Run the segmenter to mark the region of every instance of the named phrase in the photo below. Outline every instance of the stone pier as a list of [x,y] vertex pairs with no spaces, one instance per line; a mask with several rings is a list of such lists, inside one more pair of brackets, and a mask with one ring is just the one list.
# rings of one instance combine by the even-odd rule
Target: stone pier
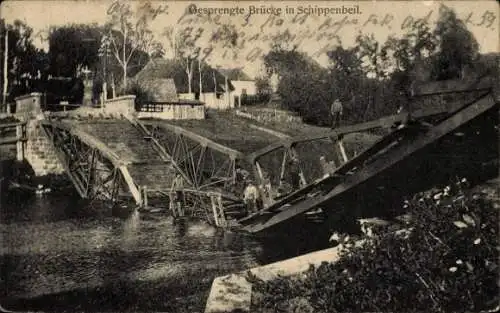
[[50,174],[64,174],[64,169],[57,156],[54,148],[51,142],[47,137],[39,122],[39,118],[34,120],[29,120],[27,126],[27,139],[24,158],[32,167],[36,176],[44,176]]
[[32,167],[36,176],[44,176],[50,174],[64,174],[64,169],[57,156],[54,148],[51,142],[44,132],[40,123],[44,118],[41,108],[41,93],[33,93],[16,98],[16,113],[15,115],[18,119],[27,123],[23,134],[18,134],[18,136],[24,137],[28,140],[18,142],[17,147],[17,152],[18,160],[24,158]]

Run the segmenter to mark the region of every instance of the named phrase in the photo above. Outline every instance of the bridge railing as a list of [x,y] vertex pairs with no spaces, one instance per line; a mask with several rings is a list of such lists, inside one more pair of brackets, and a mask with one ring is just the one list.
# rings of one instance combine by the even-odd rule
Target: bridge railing
[[51,104],[42,104],[42,109],[45,113],[45,111],[56,112],[64,112],[77,109],[81,107],[81,105],[77,104],[71,104],[63,102],[59,103]]
[[136,104],[135,109],[139,118],[171,119],[205,119],[205,106],[203,102],[192,100],[186,100],[182,99],[182,100],[167,102],[150,102],[142,104]]

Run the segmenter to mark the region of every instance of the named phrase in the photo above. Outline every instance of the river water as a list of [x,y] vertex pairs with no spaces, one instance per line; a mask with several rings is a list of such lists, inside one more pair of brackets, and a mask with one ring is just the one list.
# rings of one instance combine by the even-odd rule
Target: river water
[[254,267],[274,260],[263,257],[268,254],[262,244],[245,234],[225,232],[213,228],[201,221],[190,220],[183,224],[174,224],[172,219],[164,214],[117,212],[98,203],[85,203],[74,194],[41,196],[4,190],[0,215],[1,243],[0,263],[3,307],[10,310],[46,310],[125,311],[202,312],[214,277]]

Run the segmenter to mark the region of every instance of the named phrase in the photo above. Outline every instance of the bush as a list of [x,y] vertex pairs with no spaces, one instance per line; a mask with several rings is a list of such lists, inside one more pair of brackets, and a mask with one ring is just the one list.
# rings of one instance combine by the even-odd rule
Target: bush
[[435,194],[419,194],[412,200],[405,203],[414,218],[407,226],[412,230],[407,237],[399,236],[393,233],[379,233],[361,247],[350,248],[342,259],[333,264],[324,264],[307,272],[304,279],[294,279],[282,278],[268,282],[262,282],[253,278],[255,289],[263,294],[255,306],[255,311],[264,308],[276,308],[297,297],[305,298],[316,312],[373,311],[427,311],[440,312],[490,309],[497,305],[499,299],[498,260],[498,205],[478,194],[465,194],[459,187],[452,197],[446,195],[452,191],[448,188]]
[[134,82],[129,83],[126,88],[121,88],[118,93],[118,94],[125,95],[134,95],[136,96],[135,101],[135,107],[136,111],[140,111],[141,106],[150,102],[152,98],[152,97],[151,93],[134,81]]

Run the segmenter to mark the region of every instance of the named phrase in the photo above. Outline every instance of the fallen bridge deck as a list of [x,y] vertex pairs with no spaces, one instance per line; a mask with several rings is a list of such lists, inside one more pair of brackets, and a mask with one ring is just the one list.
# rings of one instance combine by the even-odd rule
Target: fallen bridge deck
[[327,203],[332,203],[343,194],[360,186],[369,180],[382,175],[413,155],[436,142],[448,134],[469,123],[473,120],[493,110],[498,110],[498,99],[494,98],[493,94],[483,92],[451,113],[434,125],[423,123],[410,123],[396,129],[359,155],[350,160],[345,164],[337,168],[329,177],[318,180],[298,190],[257,213],[243,219],[239,221],[245,231],[256,233],[265,232],[288,220],[292,219],[306,212],[320,207],[324,208]]

